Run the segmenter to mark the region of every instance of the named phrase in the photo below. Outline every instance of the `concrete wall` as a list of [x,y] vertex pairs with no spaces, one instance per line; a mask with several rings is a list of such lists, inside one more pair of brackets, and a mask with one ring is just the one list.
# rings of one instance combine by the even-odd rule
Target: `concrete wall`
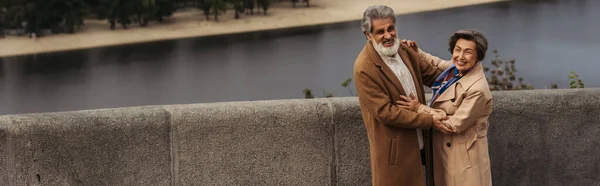
[[[14,186],[29,185],[338,185],[370,185],[368,144],[356,97],[304,100],[284,100],[138,107],[67,112],[0,116],[0,185]],[[495,185],[600,185],[600,134],[600,89],[580,89],[576,90],[549,90],[494,92],[494,108],[489,131],[489,142],[492,161],[493,179]]]

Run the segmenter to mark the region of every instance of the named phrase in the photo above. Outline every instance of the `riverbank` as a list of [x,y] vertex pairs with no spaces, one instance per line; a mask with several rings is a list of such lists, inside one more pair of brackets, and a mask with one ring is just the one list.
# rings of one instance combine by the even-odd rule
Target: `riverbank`
[[164,23],[152,23],[147,27],[132,26],[128,29],[123,29],[119,27],[114,31],[109,29],[109,25],[106,20],[87,20],[81,30],[74,34],[59,34],[38,38],[34,40],[24,36],[19,37],[11,36],[0,39],[0,57],[72,50],[116,45],[175,39],[256,31],[336,23],[361,19],[364,8],[374,4],[384,4],[394,8],[397,14],[404,14],[427,11],[501,1],[503,0],[432,0],[428,1],[412,0],[372,0],[368,1],[356,0],[313,0],[309,8],[304,7],[303,4],[294,9],[289,1],[273,4],[266,15],[253,15],[249,16],[243,15],[241,19],[234,19],[233,11],[229,11],[219,17],[219,23],[212,20],[207,21],[200,10],[193,9],[178,11],[173,16],[166,19]]

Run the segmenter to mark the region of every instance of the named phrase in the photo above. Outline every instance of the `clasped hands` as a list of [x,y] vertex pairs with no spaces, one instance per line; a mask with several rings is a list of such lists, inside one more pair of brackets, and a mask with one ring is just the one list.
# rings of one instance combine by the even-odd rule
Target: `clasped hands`
[[[396,101],[396,104],[400,106],[399,107],[416,112],[418,112],[420,106],[422,105],[415,96],[411,93],[409,98],[405,96],[401,95],[400,96],[401,100]],[[454,132],[454,131],[449,128],[443,121],[449,119],[449,117],[445,116],[441,116],[437,114],[432,114],[433,120],[433,127],[437,130],[445,134],[455,133]]]

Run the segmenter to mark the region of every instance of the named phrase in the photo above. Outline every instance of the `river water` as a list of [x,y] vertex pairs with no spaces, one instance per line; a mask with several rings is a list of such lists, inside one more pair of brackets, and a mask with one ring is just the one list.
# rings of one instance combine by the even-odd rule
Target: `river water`
[[[352,93],[340,85],[343,80],[352,76],[352,69],[355,58],[366,42],[360,30],[358,21],[339,24],[281,31],[251,33],[228,36],[175,40],[23,56],[0,58],[0,114],[45,112],[165,104],[176,104],[275,99],[303,98],[302,89],[310,88],[317,97],[322,97],[325,91],[331,91],[336,96],[348,96]],[[555,82],[562,88],[568,87],[569,82],[568,75],[571,70],[577,72],[588,87],[600,87],[599,61],[595,54],[600,53],[600,21],[594,20],[600,17],[600,0],[555,0],[548,1],[504,2],[398,16],[398,31],[400,37],[416,40],[424,50],[444,58],[450,58],[446,45],[450,34],[459,28],[474,28],[482,31],[488,37],[490,50],[484,64],[488,65],[493,56],[490,51],[498,48],[501,59],[516,58],[517,75],[536,88],[547,88]]]

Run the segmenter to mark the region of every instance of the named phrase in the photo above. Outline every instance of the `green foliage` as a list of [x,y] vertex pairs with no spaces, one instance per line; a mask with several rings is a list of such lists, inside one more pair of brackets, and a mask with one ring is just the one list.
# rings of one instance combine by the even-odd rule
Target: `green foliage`
[[266,15],[268,10],[270,6],[270,0],[257,0],[258,5],[263,9],[263,13]]
[[518,78],[518,84],[514,83],[517,80],[516,75],[517,69],[515,64],[515,60],[513,59],[506,61],[499,60],[498,51],[494,49],[493,53],[495,57],[490,63],[494,66],[490,69],[489,67],[484,67],[484,71],[488,73],[489,77],[487,80],[490,87],[490,90],[494,91],[499,90],[519,90],[532,89],[535,87],[523,83],[523,78],[521,77]]
[[247,11],[252,15],[257,4],[266,15],[272,0],[0,0],[0,28],[5,29],[25,29],[27,33],[36,32],[46,29],[51,29],[53,33],[64,32],[73,33],[84,24],[84,18],[93,16],[98,19],[106,19],[110,25],[110,29],[115,29],[118,24],[126,29],[129,25],[137,23],[141,26],[147,26],[150,22],[155,21],[162,22],[165,17],[173,15],[177,8],[186,7],[193,7],[201,9],[208,20],[212,14],[218,22],[219,15],[229,9],[233,9],[235,14],[234,18],[240,18],[240,14]]
[[342,85],[341,83],[342,87],[344,87],[348,88],[350,95],[352,95],[353,97],[354,93],[353,94],[352,90],[349,85],[350,85],[351,81],[352,83],[352,78],[350,78],[346,79],[343,83],[342,81]]
[[580,78],[579,80],[579,76],[573,71],[570,71],[569,79],[571,80],[570,84],[570,88],[584,88],[584,84]]
[[[491,70],[487,67],[484,67],[484,71],[491,73],[491,78],[488,78],[488,83],[490,86],[490,90],[513,90],[534,89],[534,87],[530,85],[523,84],[523,78],[521,77],[518,78],[518,82],[519,84],[515,87],[513,84],[515,80],[515,73],[517,70],[515,64],[515,60],[513,59],[506,61],[499,60],[498,55],[498,51],[494,50],[495,59],[490,62],[495,68]],[[569,77],[570,81],[570,88],[584,88],[584,84],[577,74],[571,70]],[[550,85],[550,89],[556,89],[560,87],[555,83]]]
[[214,16],[215,21],[218,21],[218,16],[221,12],[225,12],[227,8],[227,4],[226,0],[198,0],[200,1],[198,5],[201,10],[203,11],[205,16],[206,16],[206,20],[210,20],[209,16],[210,16],[211,12]]
[[227,3],[231,4],[235,13],[234,17],[235,19],[239,19],[240,18],[240,14],[244,12],[245,8],[244,10],[243,0],[227,0]]
[[0,9],[0,20],[2,24],[3,28],[15,29],[22,28],[21,22],[25,21],[27,15],[25,11],[26,11],[26,6],[22,5],[14,5],[9,8],[4,8]]
[[250,14],[253,15],[255,5],[254,0],[243,0],[243,5],[245,10],[249,10]]
[[54,33],[61,32],[74,33],[80,26],[84,24],[84,16],[93,14],[99,19],[107,19],[111,24],[110,28],[114,29],[116,24],[119,23],[125,28],[133,22],[139,23],[140,25],[145,26],[151,21],[155,20],[162,21],[164,17],[172,15],[174,10],[173,0],[16,0],[8,6],[4,8],[0,8],[0,19],[5,23],[3,27],[17,29],[24,29],[28,32],[38,32],[43,29],[51,29]]
[[206,18],[206,20],[210,20],[209,15],[210,17],[210,11],[212,8],[213,4],[212,0],[198,0],[200,1],[198,5],[199,7],[203,12]]
[[306,87],[303,91],[304,94],[306,99],[310,99],[314,98],[314,95],[312,94],[312,90],[307,88]]
[[325,98],[329,98],[333,97],[333,93],[331,92],[324,92],[324,96]]
[[214,14],[215,20],[218,21],[218,16],[221,12],[225,12],[227,7],[225,0],[211,0],[213,1],[212,10]]
[[[341,83],[342,88],[343,87],[348,88],[349,92],[351,96],[355,96],[350,86],[351,82],[352,82],[352,78],[349,78],[345,80]],[[310,99],[314,98],[314,96],[311,89],[305,88],[303,91],[305,98]],[[333,93],[328,91],[329,92],[324,92],[324,97],[328,98],[330,97],[334,97],[334,95]]]
[[84,23],[83,20],[83,10],[84,4],[83,0],[61,0],[62,4],[58,6],[64,8],[61,12],[58,13],[58,16],[57,21],[64,21],[64,30],[65,28],[67,33],[74,33],[77,26],[78,29]]
[[127,28],[128,25],[132,23],[137,23],[141,26],[148,26],[150,21],[156,21],[163,22],[164,17],[171,16],[175,10],[175,6],[173,0],[100,0],[101,7],[98,13],[100,19],[107,18],[111,29],[115,29],[116,23],[121,24],[123,28]]
[[171,16],[172,16],[175,10],[175,6],[173,1],[171,0],[156,0],[157,11],[156,12],[156,19],[160,22],[162,22],[164,18],[164,17]]
[[79,26],[83,24],[83,12],[85,5],[84,0],[22,0],[18,1],[14,0],[10,4],[6,3],[4,8],[0,8],[0,19],[2,22],[4,28],[15,29],[24,29],[29,33],[37,33],[44,29],[50,29],[54,32],[64,32],[73,33]]
[[108,20],[111,29],[115,29],[117,23],[121,25],[125,30],[129,24],[131,24],[131,17],[135,16],[136,10],[135,12],[136,7],[139,1],[133,0],[102,0],[105,7],[103,10],[107,16]]
[[149,21],[154,19],[158,12],[158,8],[155,3],[155,0],[138,0],[138,1],[134,6],[135,18],[134,20],[142,26],[147,26],[149,22]]
[[[493,66],[492,68],[484,66],[484,71],[489,73],[489,77],[491,77],[487,79],[491,91],[504,90],[521,90],[534,89],[534,87],[523,83],[523,77],[516,78],[516,74],[517,70],[514,59],[503,61],[499,59],[498,53],[497,49],[492,52],[496,57],[490,62]],[[577,74],[571,70],[569,77],[570,81],[570,88],[584,88],[584,84]],[[350,95],[354,96],[354,94],[349,86],[352,81],[352,78],[349,78],[341,83],[341,86],[349,89]],[[314,98],[311,89],[304,89],[305,98]],[[329,92],[324,93],[324,97],[333,97],[333,94]],[[552,89],[557,89],[558,85],[553,83],[551,86]],[[518,80],[518,84],[514,87],[515,80]]]

